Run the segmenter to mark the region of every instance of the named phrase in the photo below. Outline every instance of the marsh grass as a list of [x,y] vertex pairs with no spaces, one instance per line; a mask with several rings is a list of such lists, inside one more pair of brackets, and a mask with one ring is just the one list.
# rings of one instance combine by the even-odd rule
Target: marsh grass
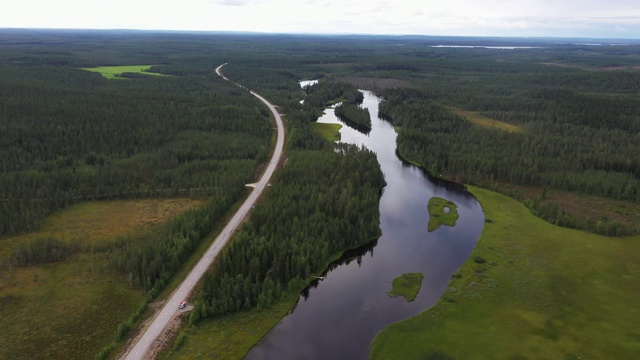
[[397,296],[401,296],[405,298],[408,302],[414,301],[418,294],[421,288],[423,277],[423,273],[406,273],[392,281],[392,290],[388,291],[387,294],[393,297]]
[[[141,291],[129,288],[127,279],[111,271],[107,266],[109,260],[106,254],[85,250],[94,244],[112,241],[118,236],[150,228],[192,207],[201,205],[201,201],[188,199],[141,200],[96,202],[76,204],[49,217],[40,231],[15,237],[7,237],[0,240],[2,264],[0,270],[0,352],[0,359],[90,359],[115,337],[119,325],[133,313],[145,299]],[[86,248],[66,260],[42,265],[26,267],[13,267],[6,257],[16,247],[42,237],[54,237],[63,241],[72,241]]]
[[340,140],[340,135],[339,131],[343,125],[339,124],[313,123],[312,122],[313,130],[324,138],[328,141],[333,142]]
[[287,294],[284,299],[277,302],[266,309],[261,310],[253,309],[202,322],[195,326],[182,331],[184,335],[178,335],[177,339],[180,339],[179,348],[174,351],[158,357],[160,359],[180,360],[185,359],[243,359],[250,349],[264,337],[294,307],[299,297],[295,295]]
[[428,225],[428,231],[431,232],[435,230],[442,225],[451,226],[455,226],[456,222],[459,217],[457,206],[454,202],[438,197],[431,197],[427,205],[430,217]]
[[[523,205],[508,197],[483,189],[468,187],[480,202],[486,217],[493,221],[487,222],[476,248],[450,283],[457,291],[446,295],[432,308],[414,317],[389,326],[373,340],[371,359],[408,359],[429,358],[431,353],[458,359],[632,359],[640,353],[640,308],[636,305],[640,295],[640,263],[636,260],[640,249],[640,237],[610,238],[552,225],[532,215]],[[487,260],[479,263],[472,260],[477,256]]]

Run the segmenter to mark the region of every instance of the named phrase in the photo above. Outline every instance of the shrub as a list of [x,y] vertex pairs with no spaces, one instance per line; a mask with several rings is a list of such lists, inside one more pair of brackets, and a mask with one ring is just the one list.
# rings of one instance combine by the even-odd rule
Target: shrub
[[481,264],[486,262],[486,261],[483,257],[479,256],[474,256],[473,261],[476,263]]

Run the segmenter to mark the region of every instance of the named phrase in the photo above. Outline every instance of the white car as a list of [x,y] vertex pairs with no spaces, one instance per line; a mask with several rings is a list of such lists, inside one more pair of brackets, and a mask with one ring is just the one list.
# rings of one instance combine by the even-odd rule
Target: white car
[[187,303],[185,301],[181,301],[181,303],[179,305],[179,309],[182,309],[186,307]]

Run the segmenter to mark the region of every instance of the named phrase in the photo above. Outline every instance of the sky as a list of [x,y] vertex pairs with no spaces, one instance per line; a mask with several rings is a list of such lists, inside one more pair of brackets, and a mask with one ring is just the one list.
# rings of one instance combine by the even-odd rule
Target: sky
[[623,38],[640,39],[640,0],[343,0],[14,0],[9,4],[4,4],[0,13],[0,28],[61,28],[106,29],[236,31],[275,33],[427,35],[480,36]]

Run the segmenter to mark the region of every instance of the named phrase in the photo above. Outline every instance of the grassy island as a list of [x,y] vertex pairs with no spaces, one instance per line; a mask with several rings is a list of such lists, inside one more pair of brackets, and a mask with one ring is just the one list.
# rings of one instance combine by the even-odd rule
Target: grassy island
[[438,228],[440,225],[455,226],[457,220],[459,216],[456,205],[454,202],[438,197],[432,197],[428,203],[428,209],[430,217],[428,225],[428,231],[431,232]]
[[391,297],[399,296],[403,296],[408,302],[412,302],[417,296],[420,290],[422,283],[423,277],[423,273],[406,273],[393,280],[392,285],[392,290],[387,292]]

